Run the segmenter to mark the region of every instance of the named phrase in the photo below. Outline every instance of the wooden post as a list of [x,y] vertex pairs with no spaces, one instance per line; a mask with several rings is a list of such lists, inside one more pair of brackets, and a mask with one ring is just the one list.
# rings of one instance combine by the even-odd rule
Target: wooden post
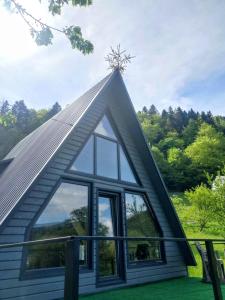
[[218,275],[217,264],[214,251],[213,242],[208,240],[206,240],[205,243],[208,259],[209,270],[210,276],[212,283],[213,287],[214,295],[215,300],[223,300],[222,292],[221,289],[220,280]]
[[79,296],[79,255],[80,241],[77,239],[72,238],[66,242],[65,253],[65,272],[64,293],[64,300],[78,300]]

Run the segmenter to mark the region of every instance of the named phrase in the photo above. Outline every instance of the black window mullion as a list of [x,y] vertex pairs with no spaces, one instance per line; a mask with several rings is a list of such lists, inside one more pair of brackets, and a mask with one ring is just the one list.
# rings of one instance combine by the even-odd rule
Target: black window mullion
[[120,147],[119,143],[117,141],[117,160],[118,174],[118,179],[121,180],[121,175],[120,160],[120,151],[119,147]]
[[95,134],[93,134],[94,138],[94,142],[93,145],[94,149],[93,153],[94,165],[94,174],[96,177],[97,173],[97,138]]

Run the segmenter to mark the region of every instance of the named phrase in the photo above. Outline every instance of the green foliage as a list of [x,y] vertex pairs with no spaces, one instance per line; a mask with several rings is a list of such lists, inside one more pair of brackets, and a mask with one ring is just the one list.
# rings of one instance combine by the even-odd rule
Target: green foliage
[[185,196],[189,199],[191,206],[187,216],[186,216],[191,222],[193,224],[198,226],[200,231],[201,231],[212,221],[213,217],[213,213],[211,208],[213,203],[214,197],[212,190],[207,187],[206,185],[202,184],[198,186],[193,190],[185,192]]
[[184,143],[182,139],[181,139],[176,131],[171,131],[167,133],[167,134],[164,138],[159,141],[158,145],[161,150],[165,153],[171,148],[176,147],[181,148],[179,149],[183,148]]
[[9,112],[5,114],[0,114],[0,124],[1,126],[10,128],[13,127],[16,122],[16,117],[11,113],[13,112]]
[[66,35],[70,41],[71,45],[73,49],[77,49],[83,53],[84,55],[93,52],[93,47],[92,43],[87,40],[83,39],[80,27],[76,26],[71,26],[66,28],[65,27],[64,31]]
[[11,148],[23,138],[61,110],[61,106],[56,102],[49,110],[45,109],[37,110],[32,109],[28,109],[23,100],[15,102],[11,107],[7,101],[3,101],[0,106],[0,160],[8,153]]
[[52,44],[53,35],[51,30],[47,27],[44,27],[43,29],[39,31],[32,29],[31,30],[31,34],[33,38],[34,38],[37,45],[40,46],[44,45],[47,46],[50,44]]
[[224,224],[225,216],[225,177],[221,175],[225,173],[223,169],[222,174],[219,174],[213,181],[208,177],[208,185],[204,184],[201,184],[191,190],[185,192],[185,196],[186,196],[189,202],[189,209],[185,218],[189,220],[191,223],[196,225],[199,229],[201,231],[207,227],[207,226],[212,228],[216,226],[223,235],[225,235],[225,222]]
[[48,8],[52,15],[60,15],[61,13],[62,8],[66,3],[66,5],[71,4],[73,6],[87,6],[92,4],[92,0],[49,0],[49,4]]
[[[30,30],[31,35],[35,41],[38,46],[47,46],[51,44],[54,36],[52,32],[56,32],[64,34],[69,40],[73,49],[77,49],[84,54],[88,54],[93,52],[93,44],[89,41],[84,39],[82,36],[81,27],[72,25],[61,29],[53,27],[41,21],[42,18],[36,17],[29,12],[16,0],[4,0],[4,6],[12,13],[18,13],[26,23]],[[66,5],[77,6],[81,6],[85,7],[92,4],[92,0],[48,0],[48,10],[51,15],[61,15],[63,6]],[[43,2],[42,0],[38,1]]]
[[225,161],[225,118],[221,116],[212,117],[211,112],[203,113],[199,114],[192,109],[187,112],[178,107],[176,110],[169,107],[168,111],[163,110],[161,115],[153,104],[149,109],[145,106],[137,115],[141,124],[147,140],[152,149],[153,155],[157,163],[167,185],[170,190],[181,191],[195,186],[207,182],[206,173],[215,174],[223,165]]
[[205,123],[201,125],[195,141],[184,150],[186,154],[192,161],[196,166],[196,168],[201,168],[208,172],[214,172],[219,169],[224,165],[225,161],[225,136],[221,133],[216,131],[212,126]]
[[[211,219],[207,222],[206,226],[200,232],[200,224],[197,222],[199,220],[198,212],[196,212],[192,202],[188,199],[187,194],[181,193],[172,193],[171,196],[174,205],[181,221],[187,237],[190,238],[197,238],[220,239],[224,238],[225,227],[224,229],[225,223],[222,227],[213,211],[210,212],[212,215]],[[195,245],[192,245],[191,247],[197,263],[197,267],[188,267],[189,276],[194,277],[202,277],[202,262]],[[215,244],[214,247],[218,254],[219,254],[220,258],[224,258],[224,245]],[[200,192],[200,190],[203,191],[203,189],[198,189],[198,193],[199,193],[202,199],[198,202],[203,202],[203,207],[208,206],[210,203],[205,202],[204,198]],[[205,195],[209,193],[210,187],[205,187],[208,188]],[[211,181],[212,186],[214,181]],[[224,222],[224,216],[223,218],[223,224]],[[223,192],[223,197],[225,195]],[[195,196],[195,201],[197,201]],[[215,201],[215,198],[212,200]],[[197,216],[197,220],[196,222],[196,218]]]
[[182,137],[184,141],[184,145],[186,146],[194,142],[195,139],[197,135],[199,128],[200,125],[199,122],[192,119],[190,119],[187,126],[183,128]]

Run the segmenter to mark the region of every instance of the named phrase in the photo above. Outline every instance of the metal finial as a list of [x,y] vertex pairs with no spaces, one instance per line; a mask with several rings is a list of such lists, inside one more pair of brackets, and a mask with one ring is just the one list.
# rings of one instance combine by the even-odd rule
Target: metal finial
[[118,69],[122,72],[124,72],[126,68],[128,63],[130,63],[132,58],[134,58],[134,56],[132,56],[129,54],[125,54],[126,50],[122,50],[120,49],[120,45],[121,44],[117,45],[116,49],[113,49],[111,46],[111,51],[105,58],[105,59],[109,64],[109,69],[115,70]]

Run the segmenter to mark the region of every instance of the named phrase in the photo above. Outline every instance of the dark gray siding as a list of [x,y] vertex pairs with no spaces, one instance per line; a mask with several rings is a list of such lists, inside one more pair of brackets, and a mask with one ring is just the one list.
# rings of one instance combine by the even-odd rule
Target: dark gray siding
[[[107,102],[105,99],[109,99],[113,96],[109,88],[106,93],[105,91],[93,105],[89,113],[84,116],[72,133],[37,179],[20,203],[8,218],[0,235],[0,243],[17,242],[25,240],[27,227],[31,224],[35,216],[40,212],[42,205],[48,201],[49,196],[59,180],[62,176],[67,178],[87,180],[87,178],[80,176],[68,174],[66,171],[77,153],[90,134],[105,110]],[[38,279],[24,280],[19,280],[22,255],[22,248],[6,249],[0,251],[0,299],[23,299],[27,300],[42,299],[56,299],[63,296],[63,290],[64,280],[63,276],[58,276]],[[123,119],[122,113],[119,109],[115,99],[111,101],[110,110],[136,170],[143,185],[143,189],[147,192],[152,206],[159,221],[165,236],[171,236],[173,235],[167,219],[152,185],[148,178],[146,170],[135,146],[135,141],[130,134],[126,124]],[[127,268],[127,282],[123,285],[128,285],[165,279],[182,276],[186,275],[186,267],[178,247],[172,243],[165,243],[167,264],[159,266],[139,268]],[[124,186],[116,183],[103,182],[102,180],[88,178],[88,181],[93,181],[93,214],[96,219],[96,188],[102,188],[112,189],[116,191],[123,191]],[[96,291],[95,269],[86,273],[80,274],[80,292],[84,293]],[[94,263],[95,261],[95,250],[94,252]],[[107,288],[98,289],[96,290],[102,290]]]

